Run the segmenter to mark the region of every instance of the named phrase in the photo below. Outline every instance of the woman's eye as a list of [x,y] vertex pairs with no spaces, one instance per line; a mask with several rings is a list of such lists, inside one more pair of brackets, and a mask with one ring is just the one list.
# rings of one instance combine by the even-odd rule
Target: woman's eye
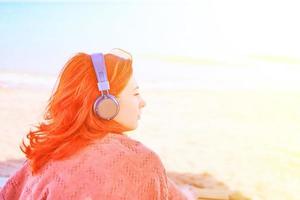
[[140,93],[137,93],[133,95],[137,96],[140,95],[138,94]]

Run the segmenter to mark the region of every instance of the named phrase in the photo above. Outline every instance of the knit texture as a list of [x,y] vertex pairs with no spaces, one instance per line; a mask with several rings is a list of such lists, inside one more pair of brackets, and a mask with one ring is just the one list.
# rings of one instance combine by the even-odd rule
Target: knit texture
[[109,133],[104,138],[96,140],[91,144],[72,156],[66,159],[57,161],[49,161],[36,175],[32,176],[28,161],[25,161],[22,167],[14,174],[9,179],[0,192],[0,199],[9,200],[41,200],[45,199],[66,200],[94,200],[98,199],[109,200],[181,200],[186,199],[177,186],[167,177],[165,169],[157,154],[145,146],[140,142],[133,139],[124,134]]

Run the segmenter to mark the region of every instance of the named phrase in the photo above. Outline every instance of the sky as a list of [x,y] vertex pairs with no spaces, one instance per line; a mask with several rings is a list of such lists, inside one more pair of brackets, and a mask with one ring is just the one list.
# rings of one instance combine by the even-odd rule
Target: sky
[[[71,42],[83,43],[89,45],[82,36],[91,37],[105,30],[105,34],[113,36],[113,38],[105,38],[107,42],[99,39],[95,40],[104,43],[105,47],[115,43],[130,47],[143,52],[156,52],[170,54],[203,55],[207,54],[230,53],[236,54],[241,53],[255,53],[299,55],[300,49],[300,41],[298,37],[300,33],[300,29],[297,25],[300,14],[298,10],[300,3],[291,0],[279,1],[254,0],[250,1],[236,0],[218,1],[214,0],[204,1],[96,1],[98,4],[83,3],[79,6],[70,4],[41,4],[37,5],[31,4],[25,5],[21,3],[1,5],[1,38],[5,41],[12,43],[15,39],[20,39],[23,44],[24,40],[36,42],[41,38],[49,47],[55,38],[59,44],[64,41]],[[34,2],[45,2],[40,0]]]
[[122,48],[130,52],[137,57],[187,57],[191,61],[192,59],[233,60],[252,56],[276,59],[292,60],[299,65],[300,61],[300,27],[297,20],[300,19],[299,2],[290,0],[281,1],[253,0],[249,1],[237,0],[217,0],[155,1],[115,1],[97,1],[93,3],[66,1],[34,1],[19,1],[6,3],[2,0],[0,4],[0,71],[20,71],[41,70],[48,73],[57,72],[68,59],[77,52],[95,53],[100,51],[104,52],[116,47]]

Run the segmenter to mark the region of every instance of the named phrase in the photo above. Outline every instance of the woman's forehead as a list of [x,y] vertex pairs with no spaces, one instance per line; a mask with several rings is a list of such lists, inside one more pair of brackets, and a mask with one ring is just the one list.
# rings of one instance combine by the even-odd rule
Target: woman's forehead
[[134,76],[131,76],[130,81],[129,79],[129,84],[128,85],[130,90],[134,90],[138,88],[138,85],[136,81]]
[[124,89],[124,92],[127,93],[132,93],[133,91],[138,89],[138,85],[134,77],[135,76],[131,76],[131,77],[128,82]]

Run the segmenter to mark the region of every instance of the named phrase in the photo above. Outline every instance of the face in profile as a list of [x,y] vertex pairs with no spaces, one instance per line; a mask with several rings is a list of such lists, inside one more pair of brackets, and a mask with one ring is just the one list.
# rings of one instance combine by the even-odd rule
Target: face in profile
[[120,94],[117,97],[119,101],[120,107],[119,113],[118,113],[114,119],[117,122],[121,124],[131,130],[133,130],[137,128],[138,122],[141,116],[141,110],[146,104],[144,100],[142,98],[139,92],[139,89],[135,79],[133,75],[132,75],[127,84]]

